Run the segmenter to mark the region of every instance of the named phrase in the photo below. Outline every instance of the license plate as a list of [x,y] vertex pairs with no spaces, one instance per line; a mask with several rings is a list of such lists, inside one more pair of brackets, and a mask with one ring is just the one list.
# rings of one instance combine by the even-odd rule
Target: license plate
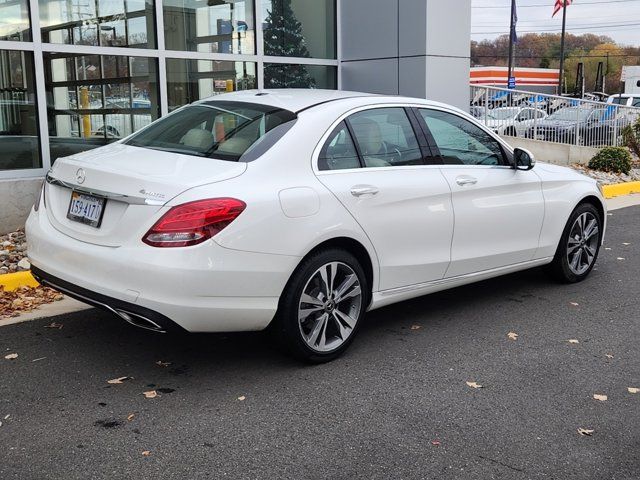
[[106,199],[92,195],[73,191],[71,195],[71,198],[67,216],[70,220],[86,224],[99,229],[102,219]]

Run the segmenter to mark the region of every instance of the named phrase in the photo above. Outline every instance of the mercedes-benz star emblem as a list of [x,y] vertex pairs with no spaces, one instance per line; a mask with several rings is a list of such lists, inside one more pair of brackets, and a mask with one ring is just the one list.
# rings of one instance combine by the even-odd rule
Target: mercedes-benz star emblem
[[76,179],[78,184],[81,184],[85,182],[86,176],[85,172],[83,168],[79,168],[76,173]]

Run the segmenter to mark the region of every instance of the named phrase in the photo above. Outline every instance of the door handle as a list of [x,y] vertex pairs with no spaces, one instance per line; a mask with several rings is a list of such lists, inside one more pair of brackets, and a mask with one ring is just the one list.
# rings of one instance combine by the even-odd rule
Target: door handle
[[473,177],[467,176],[463,176],[456,178],[456,183],[461,186],[477,184],[477,179]]
[[365,195],[376,195],[379,191],[377,187],[370,185],[356,185],[351,188],[350,192],[353,196],[358,197]]

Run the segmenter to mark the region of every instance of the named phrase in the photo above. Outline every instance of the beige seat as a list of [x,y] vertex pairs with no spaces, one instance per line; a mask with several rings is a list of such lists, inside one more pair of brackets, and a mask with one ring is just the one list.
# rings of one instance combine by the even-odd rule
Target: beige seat
[[211,148],[215,144],[215,139],[212,133],[206,130],[200,129],[190,129],[183,137],[181,141],[182,144],[200,151],[205,151]]

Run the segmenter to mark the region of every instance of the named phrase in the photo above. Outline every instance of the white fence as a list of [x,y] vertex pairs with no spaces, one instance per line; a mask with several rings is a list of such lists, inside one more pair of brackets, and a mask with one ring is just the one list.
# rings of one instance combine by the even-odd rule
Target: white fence
[[596,101],[499,88],[473,85],[471,89],[471,100],[470,113],[500,135],[519,137],[552,142],[593,147],[618,146],[623,144],[622,132],[625,127],[632,124],[640,118],[640,108]]

